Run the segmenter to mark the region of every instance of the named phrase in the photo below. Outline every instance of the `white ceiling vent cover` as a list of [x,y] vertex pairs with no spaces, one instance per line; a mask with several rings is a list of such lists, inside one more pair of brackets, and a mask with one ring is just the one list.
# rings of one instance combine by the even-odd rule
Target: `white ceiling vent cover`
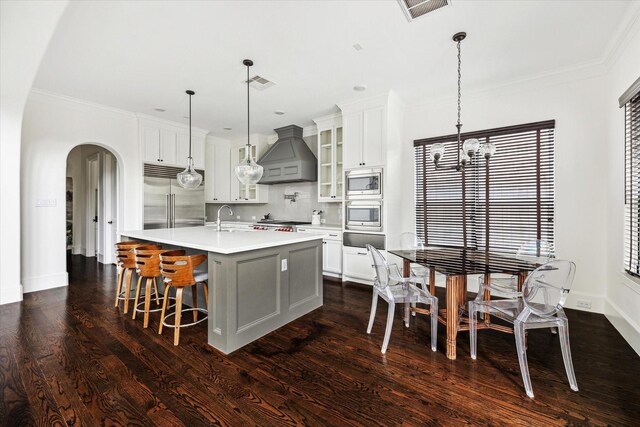
[[[249,79],[249,85],[253,88],[260,91],[264,90],[274,85],[275,85],[275,83],[259,75],[257,75]],[[241,83],[245,84],[248,82],[244,81]]]
[[408,21],[410,22],[431,12],[433,12],[451,4],[451,0],[398,0],[399,3]]

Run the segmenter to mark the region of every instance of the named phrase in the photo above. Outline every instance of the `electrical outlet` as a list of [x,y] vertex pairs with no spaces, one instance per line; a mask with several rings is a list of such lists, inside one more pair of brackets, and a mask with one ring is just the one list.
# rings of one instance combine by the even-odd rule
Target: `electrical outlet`
[[241,218],[240,214],[239,216],[238,214],[236,217],[237,220],[240,220]]
[[252,220],[256,220],[256,216],[252,216],[252,218],[251,216]]
[[287,263],[287,259],[282,259],[281,262],[281,271],[286,271],[288,267]]
[[588,309],[591,309],[592,305],[591,301],[590,300],[578,299],[576,303],[577,307]]

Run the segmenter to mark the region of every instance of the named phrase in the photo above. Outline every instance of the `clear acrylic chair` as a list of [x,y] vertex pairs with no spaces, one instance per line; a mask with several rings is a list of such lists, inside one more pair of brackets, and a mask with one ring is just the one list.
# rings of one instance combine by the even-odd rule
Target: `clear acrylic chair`
[[572,390],[578,391],[577,381],[574,372],[571,356],[567,318],[562,308],[565,302],[574,278],[575,270],[575,263],[564,260],[554,260],[537,268],[527,278],[523,287],[522,298],[487,301],[470,301],[469,306],[470,328],[470,346],[472,359],[476,359],[477,351],[477,312],[488,313],[514,325],[514,333],[521,372],[527,395],[534,398],[529,372],[526,351],[526,337],[525,333],[526,329],[549,328],[558,328],[562,354],[567,375]]
[[[479,287],[476,301],[485,300],[485,291],[489,291],[490,295],[496,295],[505,298],[518,298],[522,296],[522,292],[518,290],[518,276],[499,274],[492,274],[488,284],[484,275],[479,276]],[[548,242],[544,240],[530,240],[521,245],[514,258],[535,264],[542,265],[554,259],[554,253],[553,246]]]
[[[431,349],[436,352],[437,338],[437,332],[438,300],[426,290],[426,285],[422,279],[412,275],[408,278],[402,277],[400,270],[396,264],[388,264],[380,252],[371,245],[367,245],[367,250],[371,258],[375,273],[370,319],[368,325],[367,334],[371,333],[377,307],[378,297],[384,299],[388,304],[387,324],[381,352],[386,353],[393,324],[395,304],[404,304],[404,318],[405,326],[409,327],[409,303],[420,303],[429,305],[431,321]],[[421,284],[420,288],[415,284]]]
[[[402,250],[422,250],[426,248],[424,242],[417,234],[409,232],[405,232],[400,235],[400,245]],[[429,273],[429,269],[425,267],[418,264],[411,264],[411,270],[414,275],[425,278],[425,283],[428,284]]]

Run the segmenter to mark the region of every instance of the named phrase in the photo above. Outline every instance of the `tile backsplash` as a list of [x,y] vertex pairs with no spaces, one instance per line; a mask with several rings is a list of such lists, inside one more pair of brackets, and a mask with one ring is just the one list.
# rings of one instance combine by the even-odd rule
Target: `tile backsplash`
[[[268,204],[229,204],[234,212],[234,220],[239,216],[241,221],[256,221],[269,212],[271,218],[302,221],[311,221],[312,210],[322,210],[321,216],[327,224],[342,224],[342,203],[318,203],[318,195],[317,182],[302,182],[296,183],[273,184],[269,186]],[[206,203],[206,209],[207,221],[215,221],[218,209],[222,204],[212,204]],[[285,199],[285,195],[291,196],[297,193],[295,200]],[[228,219],[228,215],[224,214],[223,220]]]

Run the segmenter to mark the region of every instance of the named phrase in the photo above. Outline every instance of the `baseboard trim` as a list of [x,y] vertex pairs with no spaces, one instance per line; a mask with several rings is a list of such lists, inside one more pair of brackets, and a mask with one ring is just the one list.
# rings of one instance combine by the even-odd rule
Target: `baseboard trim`
[[0,305],[8,304],[22,301],[23,297],[23,284],[18,284],[13,286],[2,286],[0,289]]
[[623,311],[617,305],[607,298],[605,301],[605,316],[610,322],[629,344],[640,357],[640,325],[637,324]]
[[22,280],[24,289],[24,293],[28,293],[65,286],[68,286],[68,276],[67,272],[61,273],[24,278]]

